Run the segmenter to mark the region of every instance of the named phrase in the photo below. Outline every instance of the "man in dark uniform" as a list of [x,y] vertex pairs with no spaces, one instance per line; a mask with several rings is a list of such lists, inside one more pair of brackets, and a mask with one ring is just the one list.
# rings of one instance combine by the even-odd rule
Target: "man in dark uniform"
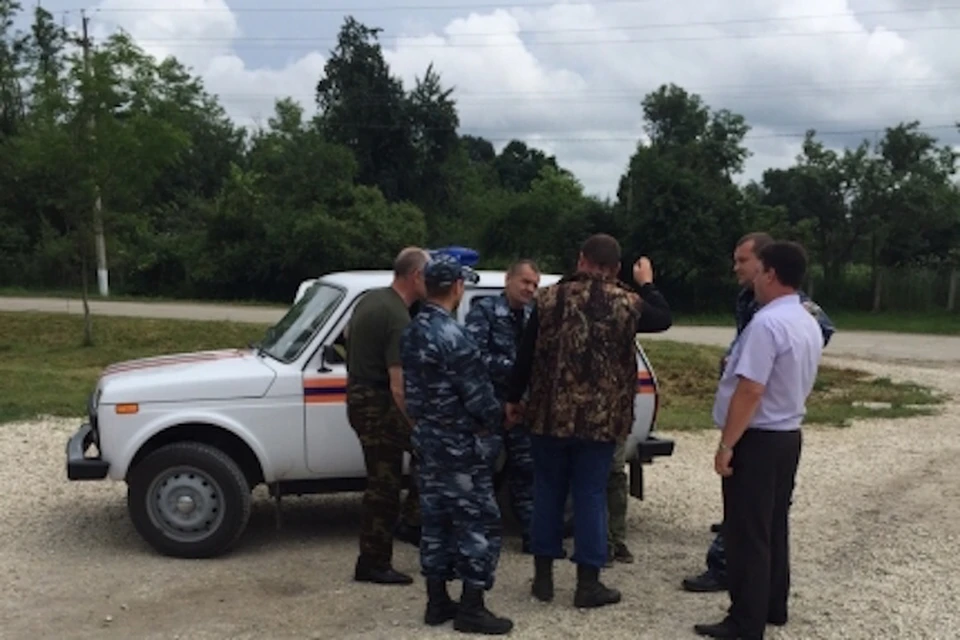
[[[491,613],[484,604],[484,593],[492,588],[501,545],[501,516],[493,487],[494,465],[502,447],[501,426],[505,417],[477,345],[451,315],[463,296],[465,278],[476,283],[476,273],[447,254],[433,257],[424,270],[428,299],[402,336],[402,358],[408,414],[415,424],[412,439],[419,463],[418,474],[422,524],[420,552],[422,570],[427,582],[428,602],[423,620],[432,627],[453,619],[456,631],[496,635],[509,633],[514,623]],[[447,591],[447,581],[460,578],[464,586],[459,604],[453,602]]]
[[[478,300],[466,316],[465,328],[477,344],[492,380],[498,399],[504,401],[509,383],[509,377],[515,362],[517,346],[532,309],[531,301],[539,285],[540,275],[536,263],[530,260],[522,260],[511,265],[506,274],[504,291],[501,295],[484,297]],[[530,554],[529,530],[533,509],[533,462],[530,452],[530,438],[528,430],[519,425],[504,432],[504,443],[506,454],[505,472],[513,509],[522,530],[522,551]]]
[[[411,426],[405,414],[404,390],[400,357],[400,338],[410,319],[409,307],[425,295],[423,269],[430,255],[418,247],[407,247],[396,257],[394,268],[394,280],[390,287],[370,291],[358,302],[347,327],[347,412],[349,421],[363,447],[368,483],[363,499],[359,555],[355,570],[355,580],[363,582],[403,585],[412,584],[412,578],[392,568],[393,537],[400,516],[403,454],[411,449],[410,438]],[[415,486],[411,486],[403,509],[404,523],[400,524],[401,535],[408,536],[417,529],[418,503]]]

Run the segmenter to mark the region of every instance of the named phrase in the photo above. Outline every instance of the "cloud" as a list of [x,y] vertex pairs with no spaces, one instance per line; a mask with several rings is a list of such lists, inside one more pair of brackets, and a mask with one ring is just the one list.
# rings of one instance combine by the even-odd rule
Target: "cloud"
[[[663,83],[673,82],[702,96],[710,108],[727,108],[744,115],[752,128],[747,143],[753,153],[744,178],[758,178],[764,168],[792,164],[804,129],[817,128],[831,145],[856,144],[872,130],[917,118],[926,126],[951,124],[960,106],[957,78],[960,60],[951,54],[953,33],[960,28],[960,13],[917,0],[813,0],[799,5],[791,0],[730,0],[719,4],[698,1],[530,4],[531,0],[504,1],[502,9],[485,0],[472,10],[462,0],[441,11],[376,11],[372,0],[370,13],[357,13],[359,21],[386,28],[381,37],[387,62],[408,87],[432,62],[446,84],[455,86],[463,132],[486,136],[499,146],[516,137],[554,154],[583,181],[589,192],[611,196],[642,131],[642,98]],[[95,17],[100,29],[126,28],[151,54],[174,54],[201,75],[238,123],[262,122],[273,110],[274,99],[291,95],[312,111],[314,89],[343,17],[304,5],[302,14],[233,12],[223,0],[169,0],[164,12],[154,0],[103,0]],[[930,131],[944,140],[956,140],[955,130]],[[255,38],[276,37],[273,45]]]

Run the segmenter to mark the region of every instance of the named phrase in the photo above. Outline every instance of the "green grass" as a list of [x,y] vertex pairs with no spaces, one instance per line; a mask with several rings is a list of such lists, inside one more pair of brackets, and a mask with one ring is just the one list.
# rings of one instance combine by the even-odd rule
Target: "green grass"
[[[266,327],[245,323],[169,320],[99,316],[93,317],[95,346],[82,348],[83,320],[81,315],[0,312],[0,421],[30,419],[38,415],[83,416],[87,399],[103,366],[119,361],[170,353],[244,346],[262,337]],[[644,346],[654,366],[661,386],[660,430],[711,428],[710,416],[721,348],[649,340]],[[895,384],[887,380],[873,380],[858,371],[823,367],[811,401],[808,422],[842,425],[857,417],[901,417],[929,411],[940,399],[918,386]],[[892,403],[892,408],[880,410],[852,406],[854,400]],[[924,405],[930,409],[911,408],[913,404]]]
[[[236,306],[270,307],[285,308],[284,303],[250,299],[230,300],[175,298],[160,296],[151,296],[129,295],[111,293],[107,298],[102,298],[96,291],[96,283],[92,283],[88,299],[92,302],[104,301],[125,302],[156,303],[200,304],[216,304]],[[30,289],[15,287],[0,287],[0,297],[52,298],[57,299],[71,299],[80,300],[82,296],[81,289]],[[290,291],[290,302],[292,302],[296,289]]]
[[[945,335],[960,335],[960,313],[949,313],[944,311],[924,313],[914,312],[884,312],[875,314],[867,312],[847,312],[843,311],[831,312],[827,312],[839,331],[875,331]],[[719,326],[734,327],[733,315],[711,314],[688,315],[677,313],[675,320],[676,325],[697,326]]]
[[[898,418],[933,413],[935,405],[942,403],[944,399],[927,389],[913,384],[895,383],[887,379],[876,379],[865,373],[855,370],[822,366],[813,392],[808,402],[807,424],[823,424],[844,427],[856,418]],[[650,359],[660,384],[661,401],[657,429],[670,430],[693,430],[712,427],[711,413],[723,349],[710,346],[693,345],[662,340],[644,342],[644,349]],[[855,406],[855,402],[890,403],[890,408],[872,408],[868,406]]]
[[84,414],[87,399],[103,367],[114,362],[169,353],[244,346],[262,338],[266,327],[244,323],[192,321],[95,316],[93,322],[95,347],[82,347],[83,317],[75,315],[16,312],[0,314],[0,421],[29,419],[37,415],[80,416]]

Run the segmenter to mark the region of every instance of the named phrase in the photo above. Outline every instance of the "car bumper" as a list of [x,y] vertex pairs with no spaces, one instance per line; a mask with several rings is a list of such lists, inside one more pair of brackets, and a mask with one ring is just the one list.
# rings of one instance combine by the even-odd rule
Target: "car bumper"
[[93,427],[88,423],[84,423],[69,439],[66,446],[67,464],[67,475],[69,480],[99,480],[107,477],[109,469],[109,463],[101,459],[98,453],[97,457],[86,457],[85,452],[94,441]]
[[636,458],[641,462],[648,463],[653,461],[657,457],[667,457],[672,455],[675,445],[674,441],[663,438],[659,438],[651,435],[637,444]]

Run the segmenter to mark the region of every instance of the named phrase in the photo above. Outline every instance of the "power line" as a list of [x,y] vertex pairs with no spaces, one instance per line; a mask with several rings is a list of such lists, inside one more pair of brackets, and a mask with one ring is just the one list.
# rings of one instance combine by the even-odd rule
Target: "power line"
[[[482,135],[483,128],[461,126],[457,128],[443,127],[423,127],[417,129],[426,132],[443,132],[456,131],[464,135],[470,135],[472,131],[489,142],[507,142],[511,140],[525,139],[537,142],[560,142],[583,143],[614,142],[634,142],[647,136],[643,131],[632,132],[628,135],[626,130],[620,130],[622,135],[601,137],[591,136],[573,136],[557,137],[530,132],[519,133],[509,137],[499,137]],[[828,136],[867,136],[882,133],[892,125],[867,128],[820,130],[811,123],[807,124],[796,123],[794,127],[802,127],[803,131],[791,131],[760,133],[746,132],[744,140],[780,139],[789,138],[804,138],[807,130],[814,129],[817,138]],[[395,125],[383,125],[359,123],[343,123],[344,127],[358,130],[381,131],[393,131],[403,129]],[[925,125],[916,127],[916,131],[931,131],[955,129],[960,128],[960,123]]]
[[[936,91],[959,86],[957,80],[914,85],[878,85],[874,87],[851,87],[847,86],[813,87],[788,92],[776,85],[754,91],[732,91],[714,90],[708,87],[699,87],[687,90],[702,96],[707,93],[712,100],[720,97],[727,99],[748,98],[757,100],[814,97],[835,94],[839,97],[868,94],[885,94],[892,93],[903,94]],[[588,88],[580,92],[539,92],[533,91],[499,92],[478,92],[454,91],[452,98],[456,104],[516,103],[539,97],[552,102],[597,104],[638,103],[649,94],[650,90],[625,91],[607,94],[592,91]],[[254,101],[272,98],[288,97],[297,100],[313,100],[316,93],[284,93],[282,97],[275,93],[240,92],[236,93],[215,93],[220,98],[244,101]],[[369,93],[350,94],[356,100],[356,104],[377,105],[394,98],[385,94]]]
[[[697,26],[724,26],[740,24],[762,24],[845,17],[888,16],[930,13],[930,9],[914,8],[887,9],[778,16],[744,17],[715,20],[648,23],[643,25],[600,27],[588,27],[537,29],[521,29],[516,32],[472,32],[456,35],[477,36],[502,35],[512,35],[516,33],[556,33],[604,31],[610,29],[621,31],[649,30],[669,28],[681,28]],[[152,13],[219,12],[221,9],[203,8],[196,9],[172,7],[167,9],[161,8],[152,9],[136,8],[96,9],[96,13]],[[274,8],[268,7],[244,9],[227,8],[232,13],[252,12],[263,13],[322,12],[336,11],[332,9],[311,7],[297,8]],[[461,5],[443,8],[520,8],[540,5],[513,5],[506,7],[499,5]],[[960,11],[960,5],[937,6],[936,12]],[[580,3],[565,3],[549,2],[542,6],[574,6]],[[384,10],[399,9],[398,7],[384,7],[370,10]],[[591,2],[586,4],[595,5],[601,3]],[[624,3],[630,0],[619,0]],[[433,9],[438,7],[422,7]]]
[[[446,49],[494,48],[525,47],[642,44],[657,44],[671,42],[717,42],[733,40],[749,40],[844,36],[864,36],[864,30],[834,30],[829,31],[774,32],[747,34],[717,34],[702,36],[674,36],[657,38],[594,39],[584,40],[537,40],[528,42],[516,39],[510,41],[494,42],[463,43],[446,41],[442,42],[408,42],[408,40],[422,40],[431,36],[396,36],[396,45],[406,48]],[[161,44],[176,43],[182,46],[202,45],[206,42],[228,42],[235,48],[265,48],[291,50],[299,50],[323,43],[336,44],[336,38],[306,38],[281,36],[271,37],[250,37],[240,36],[215,38],[135,38],[138,43],[148,42]],[[960,26],[932,25],[897,29],[895,33],[933,32],[938,31],[960,31]],[[265,47],[259,47],[255,44],[272,43]],[[299,46],[291,43],[301,43]]]
[[[483,9],[505,9],[503,2],[487,3],[471,3],[434,5],[426,4],[371,6],[303,7],[227,7],[231,13],[344,13],[412,11],[423,10],[427,11]],[[550,7],[560,4],[567,6],[591,5],[596,6],[652,4],[656,0],[589,0],[566,2],[555,0],[544,0],[523,3],[511,2],[509,8],[516,8],[520,9]],[[98,9],[105,13],[155,13],[159,12],[176,13],[200,13],[221,12],[222,8],[204,7],[172,7],[168,8],[158,7],[152,8],[142,7]],[[67,10],[78,10],[78,7]]]

